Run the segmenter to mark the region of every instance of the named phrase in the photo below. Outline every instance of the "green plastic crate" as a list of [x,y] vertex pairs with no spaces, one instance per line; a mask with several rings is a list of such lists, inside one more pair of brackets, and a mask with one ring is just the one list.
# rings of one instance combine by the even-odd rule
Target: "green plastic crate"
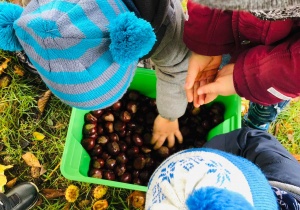
[[[119,182],[93,178],[88,176],[89,165],[91,160],[89,155],[81,145],[82,134],[82,130],[84,123],[84,115],[89,111],[73,108],[69,125],[69,127],[60,169],[65,178],[72,180],[105,185],[113,187],[123,188],[142,191],[147,191],[147,187]],[[215,101],[221,102],[225,105],[226,109],[224,117],[225,121],[211,130],[208,135],[208,139],[210,139],[216,135],[226,133],[241,127],[241,100],[239,96],[235,95],[226,97],[219,96]],[[156,98],[156,78],[154,70],[140,69],[138,68],[129,89],[134,89],[149,97]]]

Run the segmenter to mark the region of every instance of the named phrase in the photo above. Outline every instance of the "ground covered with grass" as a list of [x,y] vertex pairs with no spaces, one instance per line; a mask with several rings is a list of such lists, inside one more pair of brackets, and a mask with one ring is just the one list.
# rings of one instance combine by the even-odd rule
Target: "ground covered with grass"
[[[6,52],[0,51],[0,144],[0,164],[5,165],[13,165],[13,167],[4,172],[9,182],[17,177],[17,182],[29,181],[35,183],[39,188],[41,192],[41,198],[38,205],[33,209],[92,209],[92,205],[96,200],[92,194],[96,185],[67,180],[63,177],[59,169],[60,164],[64,148],[64,143],[66,138],[71,111],[71,107],[64,104],[52,95],[45,104],[44,110],[41,114],[41,108],[38,102],[43,96],[48,89],[41,80],[39,76],[26,71],[22,67],[14,56]],[[300,154],[299,143],[300,145],[300,101],[295,100],[281,113],[276,122],[271,125],[269,132],[276,136],[285,147],[293,154]],[[109,205],[109,209],[133,209],[125,200],[133,191],[117,188],[110,188],[103,198],[107,200]],[[69,203],[63,195],[66,188],[73,184],[79,188],[79,196],[75,202]],[[32,153],[43,167],[43,171],[39,168],[37,173],[26,163],[22,157],[25,153]],[[54,191],[57,196],[50,196],[46,193],[49,189]],[[2,65],[6,60],[8,66]],[[5,185],[6,190],[10,189]],[[82,204],[86,202],[86,207]]]

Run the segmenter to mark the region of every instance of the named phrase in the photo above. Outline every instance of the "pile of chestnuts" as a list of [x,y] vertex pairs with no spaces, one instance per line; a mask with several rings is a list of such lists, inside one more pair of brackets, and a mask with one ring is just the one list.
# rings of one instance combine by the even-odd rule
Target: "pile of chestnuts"
[[172,154],[181,150],[194,147],[201,148],[206,141],[206,137],[210,129],[224,121],[224,116],[225,108],[223,104],[216,102],[209,107],[205,106],[198,108],[194,108],[193,104],[189,104],[184,115],[179,120],[180,129],[184,139],[182,144],[176,143],[174,147],[170,148],[167,147],[167,140],[162,147],[157,150],[153,149],[151,143],[152,134],[154,121],[158,114],[156,104],[156,100],[145,96],[134,90],[130,90],[121,99],[108,108],[92,111],[86,114],[84,118],[85,122],[83,129],[83,138],[81,142],[86,151],[90,154],[91,158],[89,176],[96,178],[135,184],[146,186],[151,175],[161,162]]

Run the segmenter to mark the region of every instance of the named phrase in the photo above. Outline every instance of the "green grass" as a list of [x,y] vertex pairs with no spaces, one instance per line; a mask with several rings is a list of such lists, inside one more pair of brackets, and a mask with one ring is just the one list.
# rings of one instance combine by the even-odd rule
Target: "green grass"
[[[71,112],[71,108],[60,101],[59,99],[52,95],[47,105],[41,118],[37,121],[39,113],[37,105],[37,100],[48,89],[41,80],[39,76],[28,72],[23,76],[18,75],[13,73],[13,65],[19,65],[16,59],[6,52],[0,51],[0,57],[10,57],[12,60],[5,72],[12,77],[12,82],[8,87],[0,88],[0,141],[5,144],[5,148],[0,153],[0,164],[13,164],[14,168],[4,172],[10,181],[13,178],[18,177],[18,182],[27,181],[34,182],[40,189],[65,189],[71,184],[78,186],[80,190],[80,195],[75,204],[72,204],[70,209],[78,209],[78,203],[82,200],[88,200],[93,201],[92,194],[92,190],[95,185],[67,180],[62,175],[58,168],[49,179],[49,175],[60,162],[62,157]],[[127,209],[126,199],[131,192],[128,190],[110,188],[106,196],[109,203],[109,209]],[[26,165],[21,156],[27,152],[31,152],[37,157],[41,164],[45,164],[47,172],[38,178],[35,179],[31,177],[30,167]],[[67,202],[64,197],[56,199],[49,199],[43,198],[42,205],[33,209],[62,209]],[[33,132],[38,131],[46,136],[43,140],[34,139]]]

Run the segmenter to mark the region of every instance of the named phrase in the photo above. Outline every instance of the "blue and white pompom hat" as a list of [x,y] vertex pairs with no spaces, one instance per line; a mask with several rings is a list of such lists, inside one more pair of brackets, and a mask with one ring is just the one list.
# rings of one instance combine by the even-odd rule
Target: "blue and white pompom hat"
[[146,196],[146,210],[217,210],[231,209],[232,210],[248,210],[252,209],[263,210],[276,210],[278,208],[275,196],[267,180],[259,168],[249,161],[243,158],[227,153],[216,150],[208,149],[190,149],[175,154],[164,161],[156,170],[150,179]]
[[24,50],[39,73],[43,80],[55,95],[67,104],[80,109],[94,110],[109,106],[119,99],[126,91],[133,77],[138,60],[152,49],[156,39],[153,29],[149,23],[142,19],[136,17],[134,13],[131,13],[121,0],[32,0],[24,10],[20,6],[0,1],[0,49],[12,51]]

